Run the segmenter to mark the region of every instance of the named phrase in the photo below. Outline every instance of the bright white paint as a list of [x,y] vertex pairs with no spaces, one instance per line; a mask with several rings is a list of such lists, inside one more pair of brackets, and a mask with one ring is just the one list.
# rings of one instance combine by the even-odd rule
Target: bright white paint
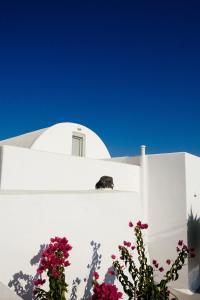
[[19,300],[22,298],[20,297],[19,297],[13,292],[5,285],[3,285],[0,281],[0,300]]
[[142,145],[140,148],[140,164],[141,168],[140,177],[140,191],[142,203],[143,209],[143,222],[147,223],[149,222],[148,217],[148,201],[147,194],[148,192],[147,187],[148,189],[147,180],[147,158],[145,152],[146,145]]
[[24,135],[13,138],[7,140],[1,141],[0,145],[10,145],[29,148],[31,149],[49,152],[59,153],[68,155],[72,155],[72,135],[81,133],[85,136],[85,157],[99,159],[106,158],[110,158],[110,155],[105,145],[101,139],[93,131],[86,127],[82,125],[73,123],[69,123],[60,123],[52,126],[48,128],[29,133]]
[[[182,238],[187,244],[187,226],[186,199],[185,176],[185,153],[171,153],[173,154],[149,155],[147,156],[148,174],[148,218],[150,226],[148,233],[149,242],[150,258],[158,258],[158,259],[163,267],[168,267],[165,263],[167,258],[176,258],[176,249],[177,241]],[[181,273],[179,281],[176,281],[175,286],[178,288],[188,288],[188,283],[187,266]]]
[[129,240],[132,238],[132,231],[128,226],[128,221],[134,217],[136,222],[141,214],[141,203],[137,193],[131,192],[101,191],[94,192],[54,193],[27,192],[21,193],[1,193],[0,198],[0,219],[1,253],[0,257],[1,275],[1,280],[5,285],[11,280],[13,275],[21,270],[26,274],[35,274],[36,270],[36,266],[31,266],[30,261],[33,256],[37,254],[41,244],[48,243],[50,238],[54,236],[67,236],[73,247],[70,256],[71,267],[67,270],[66,277],[71,286],[72,280],[79,276],[82,281],[78,291],[78,299],[82,297],[85,284],[82,279],[89,277],[89,270],[86,266],[91,263],[93,251],[90,242],[94,241],[101,244],[99,252],[102,256],[102,260],[100,272],[102,280],[103,279],[108,267],[112,265],[111,254],[118,254],[118,246],[124,239]]
[[186,211],[187,215],[187,219],[189,219],[188,228],[188,241],[190,244],[190,246],[195,248],[196,257],[189,261],[188,269],[189,273],[189,285],[191,289],[195,290],[200,284],[200,268],[199,270],[200,262],[200,158],[186,153],[186,185],[187,205],[187,209]]
[[127,156],[123,157],[113,157],[110,159],[106,159],[108,160],[118,162],[129,164],[138,165],[140,165],[140,156],[132,156],[130,157]]
[[[182,238],[188,244],[192,239],[198,253],[200,249],[199,235],[200,229],[197,229],[196,237],[191,238],[191,231],[187,234],[187,223],[191,208],[194,216],[200,217],[200,158],[184,153],[178,153],[151,155],[145,155],[143,147],[142,156],[111,158],[105,146],[95,133],[83,126],[76,124],[62,123],[43,130],[2,142],[0,149],[0,231],[2,242],[6,247],[1,247],[0,264],[4,273],[0,278],[6,285],[12,274],[22,269],[25,273],[31,273],[33,268],[29,265],[29,261],[37,250],[39,245],[45,242],[53,235],[67,235],[74,246],[72,253],[72,264],[69,275],[69,282],[78,275],[82,280],[87,274],[86,266],[91,258],[89,242],[94,240],[102,244],[100,251],[103,255],[101,272],[103,275],[111,263],[110,255],[121,241],[130,238],[127,227],[129,219],[148,221],[150,226],[146,237],[149,259],[158,259],[161,265],[166,268],[165,262],[167,258],[175,258],[177,241]],[[199,265],[200,256],[197,257],[186,265],[181,272],[179,280],[175,282],[174,287],[182,289],[195,289],[200,283]],[[85,157],[71,157],[71,148],[72,134],[76,131],[86,135],[86,146]],[[112,176],[114,181],[114,191],[95,191],[95,184],[102,175]],[[84,283],[80,287],[78,299],[83,292]],[[11,260],[7,268],[6,262],[11,256]],[[12,240],[11,235],[17,237],[19,232],[19,238]]]
[[10,146],[2,146],[2,162],[1,185],[1,190],[45,190],[52,191],[63,190],[67,191],[74,190],[95,190],[95,185],[99,180],[101,176],[107,175],[113,177],[114,185],[114,190],[125,191],[132,191],[139,192],[139,174],[140,170],[139,166],[124,164],[119,163],[73,156],[61,155],[61,154],[45,152]]

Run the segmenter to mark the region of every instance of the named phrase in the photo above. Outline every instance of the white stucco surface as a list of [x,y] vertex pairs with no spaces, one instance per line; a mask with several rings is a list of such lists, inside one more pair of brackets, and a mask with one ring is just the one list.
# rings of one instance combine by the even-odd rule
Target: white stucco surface
[[131,157],[126,156],[122,157],[124,156],[120,157],[112,157],[111,160],[112,161],[124,163],[129,164],[140,165],[140,156],[129,156]]
[[67,281],[71,287],[72,282],[76,277],[80,278],[81,283],[78,289],[78,300],[82,296],[86,284],[83,279],[88,278],[90,270],[87,266],[91,263],[93,253],[91,241],[101,244],[98,253],[102,255],[100,272],[102,280],[105,274],[112,263],[111,254],[118,254],[118,245],[125,240],[132,240],[132,232],[128,226],[129,219],[136,221],[141,215],[141,202],[137,193],[131,192],[101,191],[94,192],[68,193],[46,193],[33,192],[11,193],[1,192],[0,197],[0,220],[1,224],[0,229],[1,242],[0,255],[0,280],[6,285],[13,279],[13,275],[22,271],[23,274],[34,275],[36,270],[36,266],[31,266],[30,261],[38,252],[40,245],[48,243],[50,238],[54,236],[66,236],[69,240],[73,248],[70,254],[70,259],[71,265],[67,270],[66,275]]
[[[177,243],[180,239],[187,243],[187,206],[185,180],[185,153],[170,153],[172,154],[147,155],[148,193],[147,199],[148,205],[147,209],[148,213],[148,222],[150,226],[148,233],[148,237],[150,249],[150,255],[151,259],[158,259],[163,267],[167,269],[166,259],[170,258],[174,259],[177,255],[176,250]],[[174,284],[178,288],[189,288],[187,266],[185,266],[180,273],[180,279]]]
[[192,290],[194,290],[200,286],[200,238],[199,240],[200,234],[200,158],[196,156],[187,153],[185,162],[186,166],[186,187],[187,203],[187,207],[188,231],[188,242],[191,247],[195,248],[196,256],[195,258],[189,260],[188,270],[189,274],[189,285]]
[[139,177],[140,167],[136,166],[101,160],[70,156],[59,154],[10,146],[2,146],[2,161],[1,184],[1,189],[6,190],[63,190],[67,191],[72,190],[91,190],[95,189],[95,184],[99,181],[100,177],[105,175],[112,176],[114,181],[114,189],[122,191],[132,191],[139,192]]
[[18,296],[13,292],[6,286],[0,282],[0,300],[18,300],[22,299],[22,298]]
[[26,134],[9,139],[1,141],[0,145],[9,145],[28,148],[31,149],[50,152],[59,153],[68,155],[72,155],[72,135],[81,133],[85,138],[85,157],[98,159],[109,158],[111,157],[103,141],[99,137],[98,135],[88,128],[82,125],[74,123],[65,122],[63,123],[59,123],[47,128],[28,133]]
[[[106,147],[99,137],[91,130],[81,125],[72,123],[61,123],[38,131],[0,142],[0,230],[1,242],[4,246],[0,248],[0,281],[7,285],[14,274],[34,274],[36,267],[30,265],[31,258],[36,254],[41,244],[48,243],[50,237],[57,235],[68,237],[73,247],[70,259],[72,264],[67,273],[67,280],[71,285],[76,276],[82,280],[78,288],[78,300],[82,297],[86,283],[82,279],[87,278],[91,268],[87,266],[92,258],[92,250],[95,244],[91,245],[91,241],[101,245],[97,253],[102,255],[100,272],[103,277],[111,263],[110,254],[117,252],[117,245],[124,240],[130,240],[132,237],[127,225],[130,218],[134,221],[141,220],[149,223],[149,228],[144,239],[148,247],[147,254],[150,260],[155,259],[167,270],[166,259],[176,259],[176,247],[178,240],[182,240],[190,246],[194,247],[197,254],[195,259],[191,259],[181,270],[179,280],[171,286],[184,290],[194,290],[200,285],[200,244],[199,240],[200,232],[200,158],[186,153],[178,153],[146,155],[142,146],[143,155],[131,157],[121,157],[111,158]],[[80,132],[84,137],[84,157],[72,156],[72,136]],[[114,190],[95,190],[95,185],[103,175],[114,177]],[[181,300],[193,297],[181,294]],[[155,278],[159,280],[162,274],[158,273]]]

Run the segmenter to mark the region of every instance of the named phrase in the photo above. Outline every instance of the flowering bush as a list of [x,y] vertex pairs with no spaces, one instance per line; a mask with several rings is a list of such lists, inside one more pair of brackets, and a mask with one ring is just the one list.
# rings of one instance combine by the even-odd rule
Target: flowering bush
[[[66,299],[65,295],[67,291],[67,286],[65,279],[64,268],[70,265],[68,260],[69,252],[72,248],[68,241],[64,236],[64,238],[54,237],[56,238],[51,238],[51,242],[45,249],[42,254],[40,261],[39,267],[37,270],[37,274],[41,277],[34,282],[35,287],[34,291],[35,299],[46,300],[46,299],[51,300],[64,300]],[[46,272],[49,279],[49,291],[47,292],[40,287],[44,284],[46,280],[42,278],[42,273]]]
[[94,288],[93,289],[93,294],[90,300],[118,300],[122,298],[122,293],[118,291],[117,287],[114,284],[106,283],[99,284],[97,281],[99,277],[99,274],[96,272],[94,272],[93,277],[93,284]]
[[[115,255],[111,256],[113,260],[113,266],[115,270],[116,275],[118,279],[122,285],[125,293],[128,295],[129,299],[148,300],[152,299],[157,300],[168,300],[170,296],[170,292],[167,285],[170,281],[174,281],[178,279],[179,275],[178,274],[179,270],[184,266],[185,260],[189,257],[194,257],[194,249],[190,249],[184,244],[182,240],[179,241],[177,247],[177,253],[178,255],[175,261],[173,262],[169,259],[166,260],[166,264],[172,266],[164,275],[162,280],[157,284],[154,280],[154,271],[164,272],[164,268],[155,260],[152,261],[152,265],[148,264],[145,252],[145,248],[142,234],[142,230],[148,228],[148,224],[144,224],[140,221],[134,226],[132,222],[129,222],[129,227],[134,227],[134,233],[136,238],[136,246],[132,245],[131,242],[125,241],[119,247],[120,255],[120,259],[123,263],[122,265],[119,260],[117,260]],[[137,268],[132,256],[132,251],[137,250],[139,266]],[[177,297],[173,295],[173,300],[177,299]],[[129,275],[125,273],[127,269]]]

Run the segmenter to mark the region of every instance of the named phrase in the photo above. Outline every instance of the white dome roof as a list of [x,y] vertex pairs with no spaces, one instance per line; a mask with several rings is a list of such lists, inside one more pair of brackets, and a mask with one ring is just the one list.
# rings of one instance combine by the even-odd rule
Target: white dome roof
[[28,148],[35,150],[45,151],[50,152],[72,155],[72,135],[80,134],[84,136],[85,140],[85,157],[100,159],[103,158],[110,158],[110,155],[105,145],[98,135],[88,128],[82,125],[74,123],[65,122],[63,123],[59,123],[49,127],[22,135],[16,137],[1,141],[0,145],[9,145]]

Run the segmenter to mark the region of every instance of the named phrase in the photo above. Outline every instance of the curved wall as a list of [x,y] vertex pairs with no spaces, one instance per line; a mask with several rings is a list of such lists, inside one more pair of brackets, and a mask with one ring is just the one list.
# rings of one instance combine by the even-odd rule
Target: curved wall
[[31,147],[31,149],[59,153],[71,155],[72,151],[72,136],[74,133],[83,135],[85,138],[85,157],[98,159],[105,158],[110,158],[110,155],[105,145],[101,139],[94,132],[88,128],[82,125],[73,123],[60,123],[46,129],[35,141]]
[[65,122],[63,123],[59,123],[52,126],[22,135],[5,140],[0,141],[0,145],[8,145],[26,148],[43,151],[50,152],[59,153],[68,155],[72,155],[72,138],[73,134],[80,135],[84,137],[84,156],[88,158],[103,159],[110,158],[110,154],[102,140],[101,140],[97,134],[88,128],[82,125],[74,123]]

